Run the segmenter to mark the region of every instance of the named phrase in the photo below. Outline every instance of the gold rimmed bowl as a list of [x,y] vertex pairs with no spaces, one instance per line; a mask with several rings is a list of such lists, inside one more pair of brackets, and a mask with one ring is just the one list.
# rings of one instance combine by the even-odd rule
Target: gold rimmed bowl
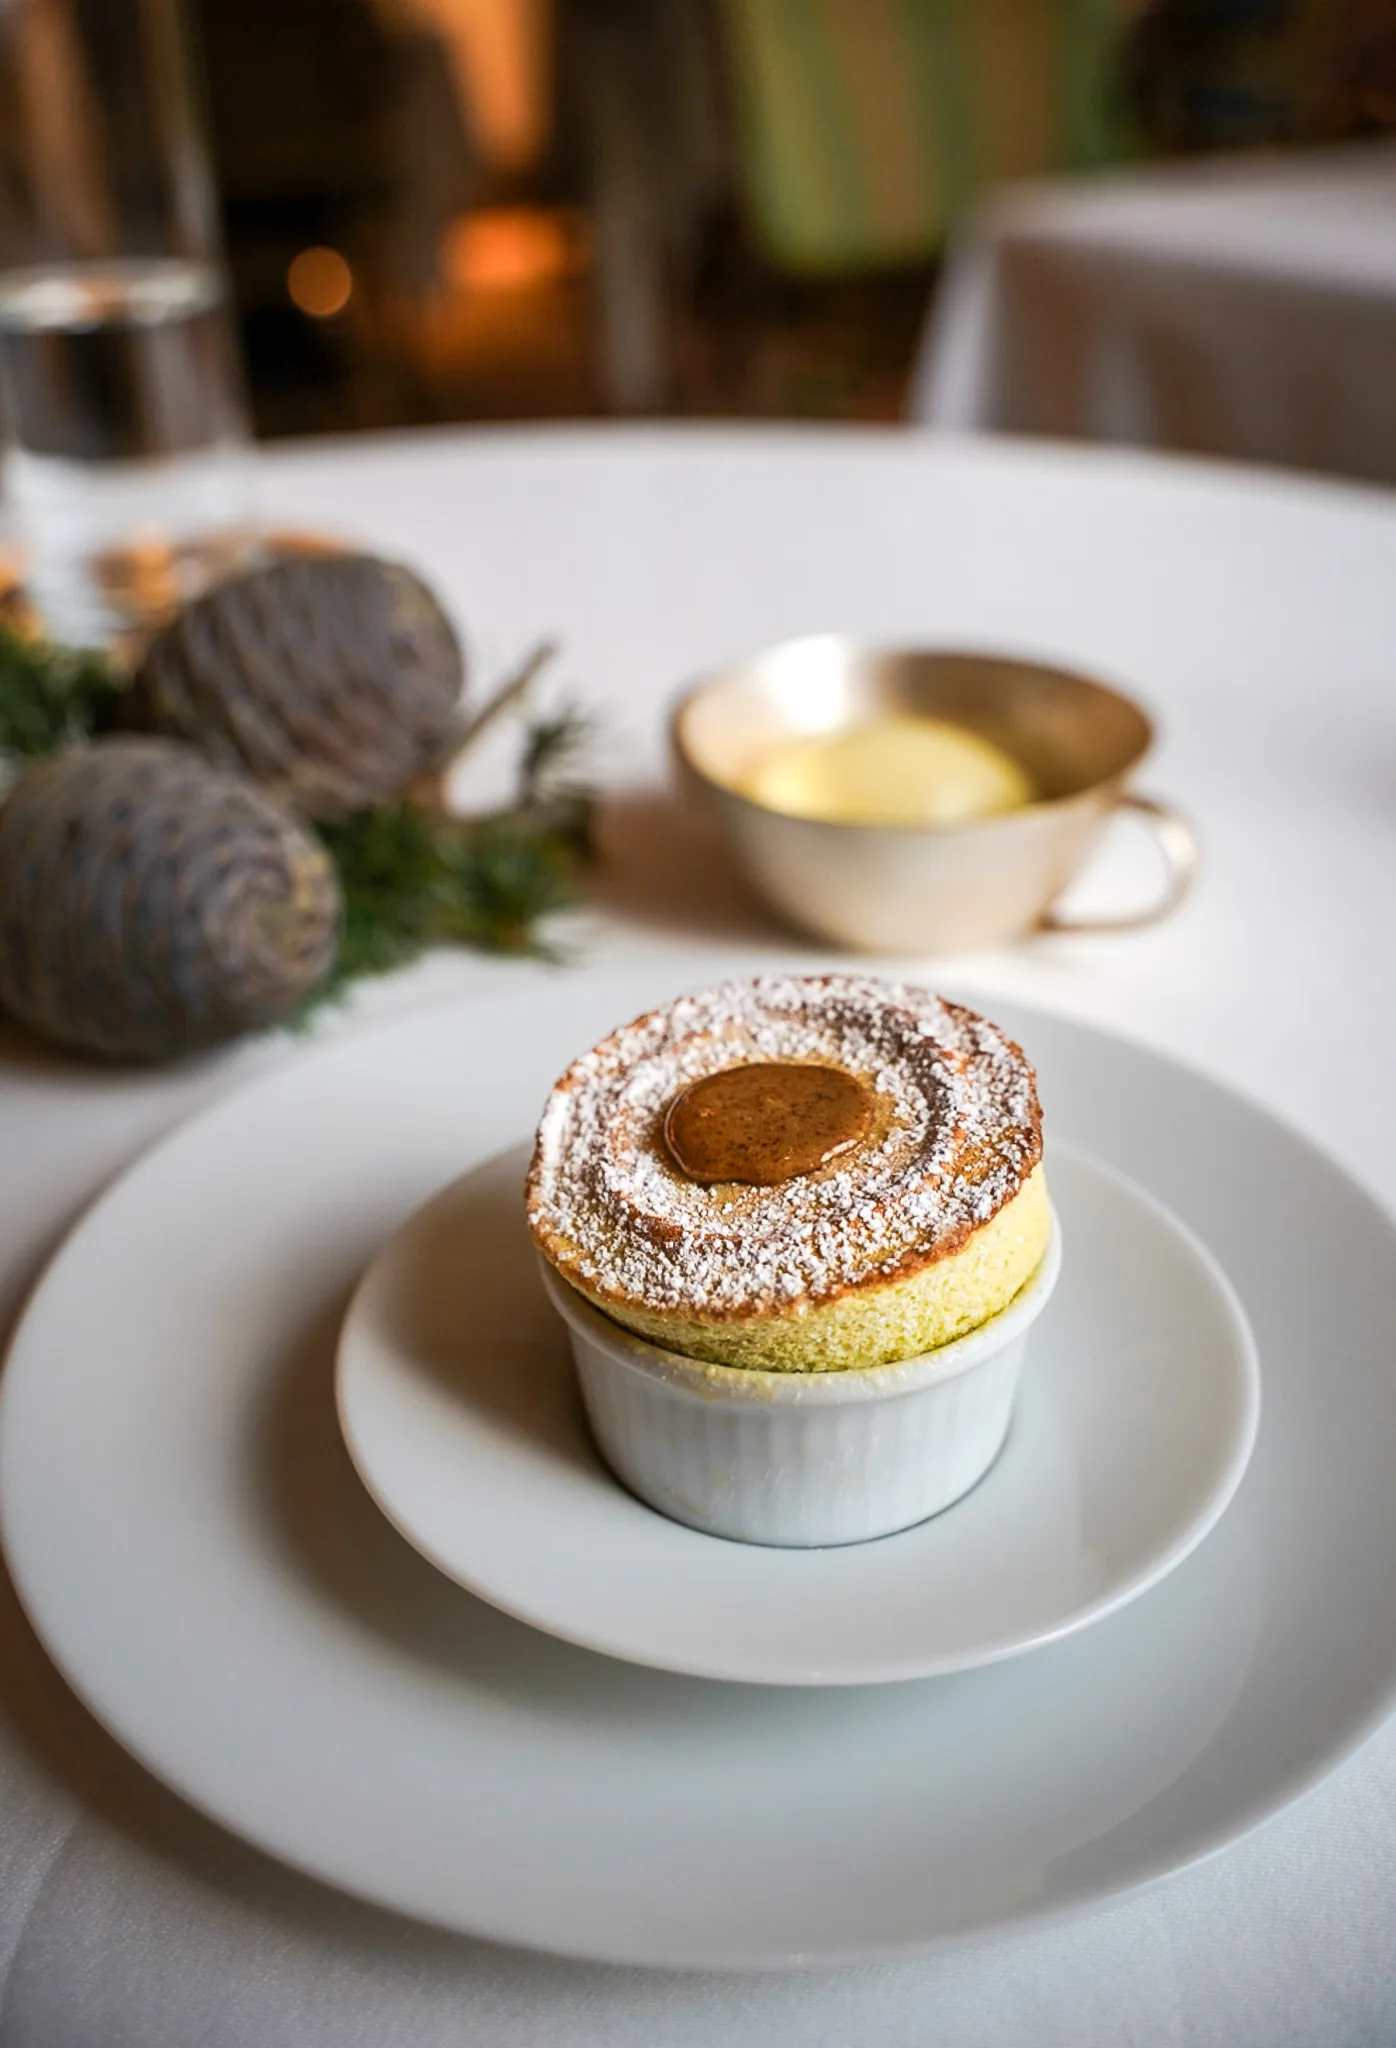
[[[794,640],[702,680],[686,693],[674,711],[671,736],[682,776],[716,811],[752,884],[780,915],[807,931],[859,951],[927,954],[962,952],[1018,939],[1034,931],[1124,931],[1155,923],[1175,910],[1193,881],[1198,854],[1191,828],[1169,806],[1133,790],[1131,781],[1153,742],[1152,724],[1138,705],[1118,691],[1074,671],[997,655],[925,649],[876,650],[835,635]],[[798,816],[754,799],[745,789],[760,764],[795,742],[834,735],[888,714],[932,718],[966,729],[1003,750],[1027,774],[1032,800],[992,815],[950,825],[867,824]],[[1123,811],[1135,816],[1157,840],[1163,873],[1157,896],[1145,906],[1102,917],[1073,916],[1054,907],[1092,853],[1111,819]]]

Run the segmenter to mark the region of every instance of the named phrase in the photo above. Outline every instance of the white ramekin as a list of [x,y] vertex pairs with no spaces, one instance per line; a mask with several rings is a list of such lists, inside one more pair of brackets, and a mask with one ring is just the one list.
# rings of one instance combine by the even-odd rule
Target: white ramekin
[[991,1467],[1007,1436],[1029,1330],[1051,1295],[1060,1267],[1060,1237],[1054,1216],[1048,1249],[1038,1270],[1002,1313],[958,1340],[915,1358],[873,1368],[815,1373],[756,1371],[709,1364],[653,1346],[606,1318],[542,1261],[544,1286],[567,1327],[590,1426],[605,1460],[630,1491],[672,1518],[712,1534],[746,1542],[793,1547],[836,1545],[872,1539],[921,1522],[965,1495]]

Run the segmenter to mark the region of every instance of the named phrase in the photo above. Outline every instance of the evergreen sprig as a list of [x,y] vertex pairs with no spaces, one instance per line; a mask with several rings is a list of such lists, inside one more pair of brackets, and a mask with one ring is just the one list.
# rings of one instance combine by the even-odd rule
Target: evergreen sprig
[[446,818],[401,800],[372,808],[319,828],[339,872],[345,903],[345,928],[328,994],[363,976],[388,972],[407,964],[433,945],[454,943],[499,953],[543,952],[536,929],[543,917],[568,905],[577,860],[572,840],[550,824],[542,827],[522,811],[474,821]]
[[107,729],[113,720],[123,683],[121,672],[100,653],[63,647],[23,634],[0,621],[0,754],[23,760],[37,759]]

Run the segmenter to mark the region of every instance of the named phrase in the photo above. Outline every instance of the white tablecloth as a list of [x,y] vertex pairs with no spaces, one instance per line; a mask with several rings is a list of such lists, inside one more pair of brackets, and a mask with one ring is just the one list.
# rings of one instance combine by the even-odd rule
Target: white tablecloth
[[951,260],[913,379],[914,417],[943,427],[1095,439],[1310,468],[1363,479],[1396,481],[1396,144],[1264,159],[1233,159],[1109,178],[1028,185],[989,202]]
[[[1396,500],[1125,457],[903,435],[644,433],[427,437],[278,453],[265,464],[265,505],[280,521],[348,529],[420,563],[457,607],[485,667],[505,661],[547,628],[564,636],[567,677],[610,711],[610,773],[634,781],[659,772],[664,699],[694,669],[799,630],[840,627],[871,636],[984,642],[1078,662],[1136,687],[1160,712],[1164,735],[1149,780],[1191,810],[1205,835],[1208,869],[1196,900],[1168,926],[1130,939],[1054,940],[956,965],[957,979],[1075,1013],[1173,1049],[1268,1100],[1396,1203]],[[293,1876],[199,1819],[125,1757],[68,1694],[27,1632],[7,1588],[0,1592],[0,2048],[223,2048],[463,2043],[580,2048],[971,2048],[1127,2047],[1358,2048],[1396,2039],[1396,1725],[1296,1808],[1203,1867],[1095,1916],[932,1962],[756,1980],[582,1967],[421,1930]],[[0,1319],[80,1206],[147,1140],[236,1079],[306,1052],[279,1041],[244,1048],[171,1076],[86,1071],[0,1034]],[[591,920],[586,943],[597,964],[668,949],[680,985],[699,943],[758,949],[771,938],[720,869],[640,801],[614,820],[610,909]],[[441,958],[370,992],[329,1033],[487,984],[530,985],[530,966]],[[1122,853],[1099,887],[1133,885]]]

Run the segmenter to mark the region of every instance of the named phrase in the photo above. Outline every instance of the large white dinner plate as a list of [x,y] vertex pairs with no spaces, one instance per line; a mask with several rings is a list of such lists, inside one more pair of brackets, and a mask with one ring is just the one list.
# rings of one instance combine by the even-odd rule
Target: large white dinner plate
[[375,1499],[411,1543],[462,1585],[522,1620],[583,1647],[693,1676],[787,1685],[868,1684],[966,1670],[1032,1649],[1091,1624],[1156,1584],[1203,1540],[1239,1484],[1255,1433],[1259,1384],[1252,1342],[1231,1289],[1202,1246],[1138,1187],[1056,1141],[1047,1168],[1065,1248],[1062,1276],[1034,1331],[1009,1442],[984,1481],[951,1509],[901,1534],[833,1550],[778,1549],[724,1541],[665,1518],[621,1488],[593,1448],[577,1395],[565,1333],[543,1292],[522,1209],[527,1143],[476,1167],[418,1212],[380,1251],[350,1306],[338,1352],[337,1405],[349,1452]]
[[307,1052],[160,1145],[95,1207],[52,1266],[20,1328],[0,1396],[0,1506],[5,1544],[24,1603],[60,1668],[117,1737],[196,1804],[291,1863],[406,1913],[517,1942],[628,1962],[735,1965],[891,1955],[1100,1901],[1214,1850],[1312,1783],[1384,1715],[1396,1689],[1396,1232],[1343,1173],[1258,1109],[1147,1052],[1051,1018],[993,1005],[1038,1062],[1050,1129],[1124,1169],[1195,1228],[1236,1284],[1257,1338],[1266,1392],[1256,1451],[1235,1500],[1208,1541],[1149,1595],[1071,1640],[975,1673],[868,1689],[770,1689],[672,1677],[565,1646],[473,1600],[417,1556],[371,1504],[342,1448],[332,1408],[333,1347],[346,1302],[373,1249],[435,1189],[514,1141],[575,1049],[674,989],[674,966],[621,980],[571,976]]

